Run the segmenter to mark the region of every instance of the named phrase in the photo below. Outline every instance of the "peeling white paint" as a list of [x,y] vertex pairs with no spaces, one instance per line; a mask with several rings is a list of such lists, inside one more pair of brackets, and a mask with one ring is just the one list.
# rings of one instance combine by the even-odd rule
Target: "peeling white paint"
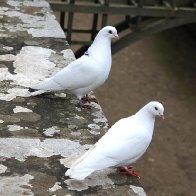
[[66,94],[64,93],[55,93],[55,96],[63,98],[66,98]]
[[60,130],[57,126],[54,126],[50,127],[46,129],[43,129],[47,131],[42,132],[47,136],[48,136],[52,137],[55,133],[59,133],[60,131]]
[[70,49],[64,49],[66,50],[62,50],[61,52],[63,55],[63,57],[67,59],[71,62],[75,60],[76,59],[74,54],[72,50]]
[[5,13],[2,11],[6,11],[10,9],[7,7],[0,7],[0,14],[1,14]]
[[95,135],[99,135],[100,133],[101,132],[90,130],[92,131],[88,131],[92,134]]
[[[8,70],[8,68],[0,68],[0,81],[9,80],[14,81],[10,83],[13,85],[18,85],[28,87],[35,83],[36,83],[40,80],[42,80],[46,78],[44,77],[49,77],[55,66],[55,64],[49,61],[49,58],[52,52],[54,52],[55,51],[49,49],[38,47],[30,46],[26,46],[28,47],[23,47],[19,54],[17,56],[11,55],[13,56],[7,55],[1,55],[0,58],[2,60],[8,60],[12,61],[15,60],[13,64],[15,68],[15,73],[17,74],[11,74]],[[12,88],[7,91],[9,93],[0,93],[0,99],[8,101],[12,100],[18,96],[27,97],[31,95],[29,94],[28,89],[16,88]]]
[[[75,109],[79,112],[83,111],[80,109],[82,108],[80,108],[76,106],[75,105]],[[71,99],[70,103],[76,104],[76,101],[72,102],[72,101]]]
[[[0,93],[0,100],[9,101],[13,100],[14,99],[18,96],[24,97],[28,97],[31,96],[29,92],[28,93],[28,89],[14,88],[12,88],[8,90],[7,93]],[[0,70],[1,72],[1,68]]]
[[73,154],[80,154],[84,152],[92,145],[80,145],[80,143],[66,139],[47,139],[43,141],[40,141],[40,139],[33,139],[25,138],[27,139],[17,138],[0,138],[0,157],[4,157],[9,158],[13,157],[18,160],[21,161],[25,161],[26,158],[30,156],[43,157],[49,157],[53,155],[60,155],[63,157],[68,157]]
[[7,0],[7,4],[12,6],[17,7],[21,5],[21,2],[12,0]]
[[96,124],[99,123],[104,123],[104,127],[102,128],[108,128],[108,121],[104,115],[102,110],[100,106],[100,109],[97,109],[97,111],[92,113],[93,116],[97,118],[94,118],[93,120]]
[[34,148],[30,149],[30,150],[26,155],[26,157],[30,156],[34,156],[42,158],[47,157],[53,156],[54,154],[54,152],[52,150],[44,148],[41,143],[42,142],[39,142],[39,146],[37,146]]
[[16,88],[10,88],[7,92],[11,94],[15,97],[19,96],[24,97],[29,97],[30,96],[28,90],[29,89],[18,88],[14,87]]
[[[0,37],[9,37],[8,34],[2,33],[0,33]],[[0,24],[0,26],[1,26],[1,25]]]
[[[35,23],[36,22],[40,22],[42,26],[37,28],[33,28],[27,29],[27,30],[30,35],[31,33],[33,37],[50,37],[65,38],[65,35],[59,24],[56,20],[55,16],[50,13],[46,13],[44,17],[41,17],[41,19],[33,19]],[[32,26],[31,20],[30,22],[31,26]]]
[[73,141],[66,139],[47,139],[42,142],[42,145],[44,148],[52,150],[55,154],[56,155],[60,154],[60,155],[64,157],[68,157],[72,154],[77,154],[81,152],[81,151],[83,152],[91,146],[91,145],[84,144],[86,145],[80,145],[80,143],[75,141]]
[[49,188],[49,192],[54,192],[62,188],[60,185],[61,183],[60,182],[56,182],[53,187]]
[[104,169],[106,170],[97,171],[90,175],[90,177],[85,179],[81,181],[76,180],[72,179],[65,180],[64,182],[68,185],[68,189],[71,190],[81,191],[84,190],[88,189],[88,187],[101,186],[102,186],[103,189],[111,188],[115,188],[114,183],[107,175],[114,172],[114,169]]
[[96,124],[89,124],[88,126],[89,128],[97,130],[100,129],[100,126]]
[[71,132],[71,135],[76,136],[81,136],[81,132],[77,131],[78,132]]
[[29,0],[25,0],[23,3],[23,5],[33,7],[50,7],[49,3],[47,1],[39,0],[35,0],[31,1]]
[[[13,65],[15,69],[14,72],[17,74],[11,74],[8,69],[9,68],[0,68],[0,81],[4,81],[9,80],[11,85],[15,86],[17,85],[25,87],[29,87],[44,79],[49,77],[54,74],[60,70],[60,68],[56,66],[57,65],[50,61],[50,56],[56,51],[46,48],[45,48],[34,46],[26,46],[21,49],[20,53],[15,56],[13,54],[12,56],[8,55],[0,55],[0,60],[8,60],[13,61],[14,59]],[[28,97],[31,96],[31,95],[28,90],[29,89],[25,89],[17,87],[13,87],[8,90],[5,91],[5,93],[0,93],[0,100],[3,100],[8,101],[12,100],[18,96],[24,97]],[[62,93],[58,95],[60,96],[58,97],[66,97],[66,94]],[[68,62],[65,58],[64,65],[66,66]]]
[[13,50],[13,47],[4,46],[3,48],[7,50],[8,51],[9,51]]
[[11,6],[17,7],[21,5],[21,2],[13,0],[7,0],[7,4]]
[[9,131],[14,132],[14,131],[18,131],[24,128],[18,125],[7,125]]
[[34,112],[32,110],[21,106],[16,106],[13,110],[14,113],[25,112]]
[[69,179],[64,181],[67,185],[69,190],[83,191],[84,190],[88,189],[88,186],[85,182],[72,179]]
[[[108,120],[104,117],[100,118],[97,118],[92,120],[96,123],[101,123],[99,122],[103,123],[106,123],[107,121]],[[102,128],[107,128],[108,126],[108,124],[107,124]]]
[[[8,70],[8,68],[0,68],[0,81],[10,80],[14,82],[11,82],[11,84],[18,84],[18,83],[20,84],[25,83],[26,79],[28,81],[27,77],[23,76],[25,75],[19,74],[11,74]],[[14,88],[17,89],[20,91],[25,89],[18,88]]]
[[[16,7],[12,10],[11,8],[7,10],[3,9],[2,8],[0,13],[2,16],[6,16],[11,18],[13,17],[17,18],[22,21],[20,22],[22,23],[12,24],[8,22],[9,23],[4,23],[2,27],[3,28],[7,29],[7,31],[12,32],[26,31],[34,37],[52,37],[65,38],[65,34],[64,33],[52,12],[49,5],[47,1],[44,0],[40,1],[37,0],[31,1],[18,2],[13,0],[9,0],[7,3],[10,5]],[[44,16],[37,15],[33,15],[17,11],[17,7],[21,6],[23,5],[25,6],[40,7],[40,12],[45,14],[44,15]]]
[[130,187],[134,193],[138,196],[147,196],[143,188],[141,187],[130,185]]
[[34,179],[34,177],[28,174],[23,175],[25,176],[0,176],[0,185],[1,183],[0,190],[0,195],[15,196],[20,196],[24,194],[25,192],[25,195],[32,196],[34,195],[32,191],[31,192],[31,187],[30,180]]
[[31,149],[36,148],[38,145],[39,147],[40,140],[38,139],[30,139],[12,138],[0,138],[0,156],[3,157],[12,158],[10,157],[15,157],[15,159],[22,161],[24,161],[27,156],[27,155]]
[[4,123],[4,121],[2,120],[0,120],[0,124]]
[[[70,103],[75,104],[79,103],[78,102],[78,99],[77,99],[73,98],[75,99],[70,100]],[[78,109],[76,108],[80,109],[77,111],[81,111],[82,110],[78,107],[75,108]]]
[[70,168],[73,163],[86,152],[85,150],[82,154],[82,152],[79,154],[80,153],[76,154],[71,154],[69,157],[60,159],[60,163],[63,165],[65,166],[63,167]]
[[79,119],[77,120],[81,120],[86,119],[84,117],[77,115],[73,118]]
[[0,164],[0,174],[5,173],[7,169],[7,167],[2,164]]
[[19,85],[24,86],[28,86],[28,87],[35,83],[36,83],[40,80],[42,80],[50,76],[53,70],[53,69],[56,65],[49,60],[50,55],[56,51],[50,49],[34,46],[26,46],[21,49],[20,53],[16,56],[16,59],[13,65],[15,68],[15,73],[24,75],[24,80],[18,83]]
[[68,128],[71,129],[77,129],[79,127],[76,125],[68,125]]
[[12,80],[12,75],[8,70],[8,68],[0,68],[0,81],[8,80]]
[[10,54],[6,54],[4,55],[0,55],[0,61],[14,61],[16,57],[15,55]]
[[[91,101],[90,105],[95,108],[96,108],[96,111],[91,114],[95,117],[97,118],[93,119],[93,120],[96,124],[101,123],[105,124],[104,125],[103,128],[108,128],[108,121],[104,115],[104,114],[101,107],[98,103],[92,102]],[[92,95],[93,92],[90,93],[92,97]],[[96,97],[93,96],[95,99]]]

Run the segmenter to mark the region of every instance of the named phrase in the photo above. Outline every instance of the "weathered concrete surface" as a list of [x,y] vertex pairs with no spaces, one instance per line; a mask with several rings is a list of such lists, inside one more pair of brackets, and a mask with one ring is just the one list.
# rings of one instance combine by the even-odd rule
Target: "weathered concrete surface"
[[96,172],[84,181],[78,181],[72,180],[65,176],[66,167],[100,138],[108,128],[107,120],[103,114],[101,107],[95,103],[91,104],[92,110],[82,110],[75,107],[76,98],[63,92],[59,93],[53,93],[36,97],[31,97],[27,90],[29,86],[45,78],[50,76],[74,60],[74,56],[67,43],[63,32],[54,17],[47,2],[43,0],[23,1],[6,0],[0,2],[0,112],[0,195],[4,196],[35,195],[134,195],[145,195],[143,189],[135,187],[140,185],[137,180],[128,176],[117,174],[114,169],[107,169],[102,171]]

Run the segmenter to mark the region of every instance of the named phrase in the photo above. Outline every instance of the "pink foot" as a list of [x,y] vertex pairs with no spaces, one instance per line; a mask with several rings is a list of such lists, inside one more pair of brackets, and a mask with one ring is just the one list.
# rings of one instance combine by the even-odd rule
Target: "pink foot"
[[140,178],[139,174],[137,173],[133,170],[133,166],[130,166],[126,167],[122,167],[118,168],[118,171],[121,173],[133,176],[139,178]]
[[91,109],[91,106],[90,105],[80,104],[80,103],[75,106],[82,109]]
[[84,102],[90,102],[88,103],[93,102],[98,103],[97,99],[95,98],[84,97],[80,99]]

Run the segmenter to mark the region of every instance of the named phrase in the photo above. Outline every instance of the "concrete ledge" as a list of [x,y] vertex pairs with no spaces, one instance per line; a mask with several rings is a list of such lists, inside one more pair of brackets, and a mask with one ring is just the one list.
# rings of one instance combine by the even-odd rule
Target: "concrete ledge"
[[121,175],[117,174],[113,169],[109,169],[97,172],[85,180],[80,182],[69,179],[64,175],[68,165],[78,156],[94,144],[105,132],[108,128],[108,123],[99,104],[91,103],[92,110],[81,110],[74,106],[77,101],[77,98],[63,92],[49,94],[36,97],[31,97],[27,90],[31,85],[52,75],[74,60],[74,56],[67,43],[64,34],[51,11],[48,2],[43,0],[26,1],[3,0],[0,4],[0,17],[1,19],[0,42],[0,127],[0,195],[12,196],[27,195],[117,195],[136,195],[145,195],[144,190],[133,187],[133,185],[140,186],[138,180],[129,176]]

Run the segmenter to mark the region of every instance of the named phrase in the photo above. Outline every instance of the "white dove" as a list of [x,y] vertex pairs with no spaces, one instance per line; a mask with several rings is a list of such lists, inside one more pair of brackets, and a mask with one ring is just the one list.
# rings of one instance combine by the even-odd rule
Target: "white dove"
[[81,99],[91,91],[95,89],[104,83],[108,77],[111,67],[112,62],[111,57],[111,38],[118,38],[118,36],[116,28],[111,26],[106,26],[99,31],[92,44],[84,55],[72,62],[52,77],[45,80],[29,88],[31,95],[36,95],[41,94],[48,91],[55,91],[66,90],[77,96],[79,98],[81,107],[84,106],[81,102]]
[[153,133],[155,120],[155,116],[159,116],[164,118],[163,114],[164,108],[162,104],[156,101],[152,101],[139,110],[136,114],[131,116],[127,118],[124,118],[115,123],[101,139],[80,158],[74,163],[71,166],[66,172],[65,175],[78,180],[82,180],[88,176],[95,171],[110,167],[118,167],[120,171],[122,171],[130,175],[139,177],[139,175],[132,170],[132,167],[127,166],[131,164],[140,158],[144,153],[147,149],[151,141]]

